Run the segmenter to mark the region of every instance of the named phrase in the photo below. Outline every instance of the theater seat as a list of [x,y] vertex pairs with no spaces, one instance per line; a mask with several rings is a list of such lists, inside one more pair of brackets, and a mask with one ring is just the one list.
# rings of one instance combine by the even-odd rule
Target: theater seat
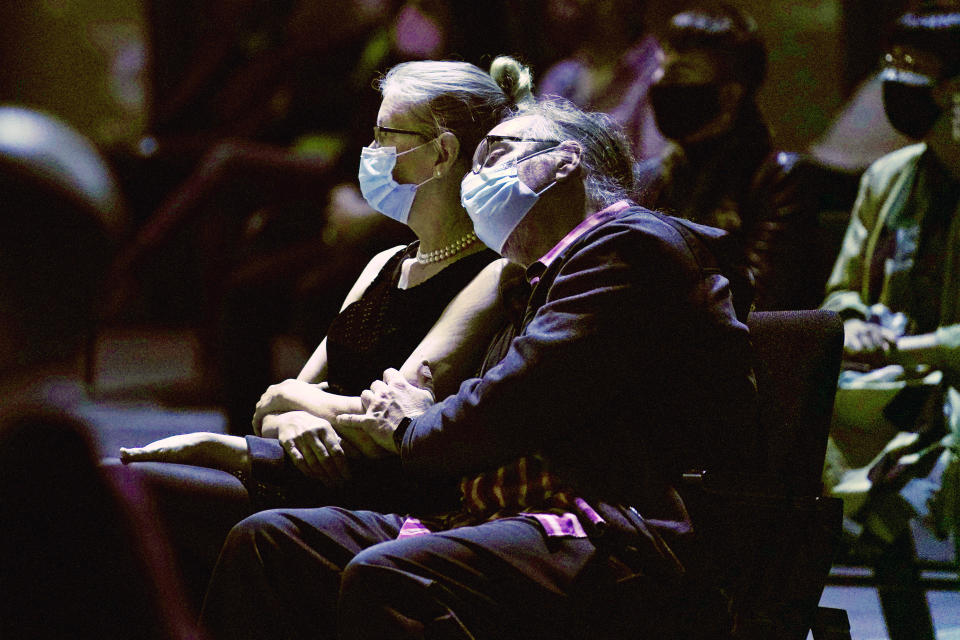
[[818,604],[839,538],[843,506],[838,500],[822,496],[821,476],[843,343],[842,321],[834,313],[820,310],[755,312],[749,318],[760,409],[762,459],[752,468],[735,473],[698,470],[685,475],[684,493],[697,529],[711,547],[711,556],[719,558],[713,570],[720,574],[735,602],[736,639],[772,638],[804,640],[812,629],[819,632],[829,626],[834,631],[820,638],[850,637],[843,631],[844,611],[818,611]]

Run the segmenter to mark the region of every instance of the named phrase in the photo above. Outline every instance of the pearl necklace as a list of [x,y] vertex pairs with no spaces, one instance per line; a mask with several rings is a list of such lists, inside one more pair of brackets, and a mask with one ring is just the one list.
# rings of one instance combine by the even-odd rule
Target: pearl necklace
[[416,257],[417,262],[424,265],[442,261],[454,256],[462,252],[479,240],[478,239],[475,232],[471,231],[454,242],[446,246],[436,250],[425,253],[418,250]]

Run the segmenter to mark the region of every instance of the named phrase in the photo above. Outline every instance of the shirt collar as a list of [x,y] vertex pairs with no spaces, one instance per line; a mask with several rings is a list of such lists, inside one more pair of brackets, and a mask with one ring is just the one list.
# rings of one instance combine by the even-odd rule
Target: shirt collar
[[531,285],[535,285],[546,270],[558,256],[584,234],[591,229],[612,219],[631,206],[629,200],[621,200],[593,214],[586,218],[563,237],[556,245],[540,258],[529,266],[526,272],[527,278]]

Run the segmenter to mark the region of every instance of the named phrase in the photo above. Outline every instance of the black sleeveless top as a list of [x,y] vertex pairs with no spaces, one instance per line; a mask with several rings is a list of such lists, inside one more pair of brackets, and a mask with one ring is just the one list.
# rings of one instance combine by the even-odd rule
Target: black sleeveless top
[[352,303],[334,318],[327,333],[327,381],[332,393],[355,396],[369,387],[373,381],[382,378],[384,369],[399,368],[436,322],[447,305],[480,271],[499,256],[489,249],[472,254],[455,262],[419,285],[403,290],[397,288],[403,260],[415,256],[420,243],[414,242],[390,258],[359,300]]

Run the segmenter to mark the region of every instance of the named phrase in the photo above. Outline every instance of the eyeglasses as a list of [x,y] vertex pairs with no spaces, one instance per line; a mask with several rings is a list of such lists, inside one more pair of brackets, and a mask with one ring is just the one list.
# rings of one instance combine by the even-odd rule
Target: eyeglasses
[[[473,157],[472,168],[472,172],[477,174],[494,159],[497,159],[491,155],[498,149],[492,147],[497,143],[503,141],[526,142],[557,145],[561,144],[557,140],[530,138],[513,136],[499,135],[487,135],[479,143]],[[521,157],[513,159],[504,165],[515,164],[534,156],[547,151],[551,149],[542,149]]]
[[381,125],[373,125],[374,137],[374,141],[379,145],[383,146],[385,134],[391,134],[414,135],[423,138],[428,138],[428,135],[420,132],[409,130],[400,129],[380,126]]

